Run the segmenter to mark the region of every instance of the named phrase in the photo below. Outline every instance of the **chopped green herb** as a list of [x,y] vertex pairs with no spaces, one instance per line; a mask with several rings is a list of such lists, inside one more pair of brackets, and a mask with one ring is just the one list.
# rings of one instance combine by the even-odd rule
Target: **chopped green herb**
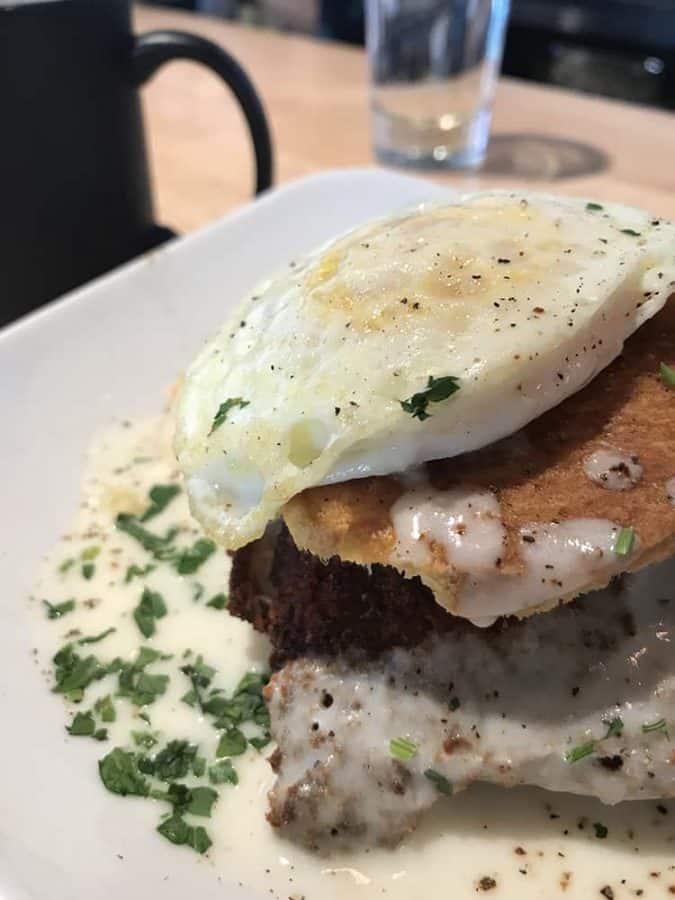
[[592,740],[572,748],[565,753],[565,761],[571,764],[575,763],[586,757],[595,753],[596,749],[596,740]]
[[216,750],[216,757],[218,758],[235,756],[243,754],[246,750],[247,744],[247,740],[244,734],[238,728],[234,727],[224,732],[221,737]]
[[77,712],[74,717],[71,723],[67,728],[68,733],[72,736],[93,736],[96,729],[96,726],[93,714],[90,712]]
[[90,546],[83,551],[80,558],[84,561],[93,561],[99,555],[101,548],[98,546]]
[[591,211],[600,211],[604,209],[602,205],[595,202],[587,202],[586,205],[586,210]]
[[157,831],[174,844],[181,845],[188,843],[189,826],[180,816],[174,814],[168,818],[158,826]]
[[635,536],[634,528],[629,526],[620,529],[613,548],[616,555],[625,556],[629,554],[633,547]]
[[75,606],[75,599],[69,599],[60,603],[53,604],[46,600],[42,600],[47,610],[47,619],[56,619],[61,617],[74,610]]
[[62,561],[58,568],[59,573],[66,573],[75,563],[75,558],[71,557]]
[[200,688],[208,688],[217,670],[203,662],[203,658],[200,654],[193,663],[189,663],[181,667],[181,671],[195,681]]
[[407,761],[413,758],[417,753],[418,749],[416,744],[408,739],[399,737],[390,740],[389,745],[390,754],[392,757],[402,761]]
[[450,710],[454,712],[460,707],[460,700],[456,697],[452,697],[448,704]]
[[167,485],[156,485],[151,488],[149,492],[150,504],[141,516],[140,521],[145,522],[161,513],[176,496],[181,492],[181,488],[177,485],[173,484]]
[[147,551],[158,559],[165,559],[172,553],[170,546],[179,530],[175,527],[171,528],[162,536],[157,535],[145,529],[134,515],[126,513],[119,513],[115,520],[117,528],[138,542]]
[[263,735],[259,736],[249,737],[248,740],[249,744],[258,750],[263,748],[269,744],[271,739],[270,733],[267,730]]
[[52,691],[67,695],[70,699],[75,701],[80,700],[85,689],[94,681],[103,678],[107,673],[107,668],[101,664],[97,658],[92,655],[82,658],[74,650],[70,643],[58,651],[54,658],[56,683]]
[[140,601],[133,614],[137,625],[143,636],[147,638],[153,636],[156,630],[156,620],[166,615],[167,611],[166,605],[162,595],[157,592],[149,590],[146,586],[143,591]]
[[150,790],[148,781],[139,771],[133,754],[120,748],[115,748],[99,761],[99,773],[104,785],[109,791],[124,796],[131,795],[148,796]]
[[135,745],[146,749],[150,749],[157,744],[157,737],[152,732],[132,730],[131,734]]
[[110,723],[116,721],[116,713],[112,698],[109,694],[95,701],[94,710],[103,722]]
[[660,375],[663,383],[669,387],[675,387],[675,368],[672,367],[661,361],[660,366]]
[[147,665],[159,660],[167,660],[171,659],[171,654],[165,654],[151,647],[146,646],[142,646],[139,650],[137,657],[133,664],[134,668],[139,669],[143,669],[147,667]]
[[125,663],[120,660],[114,660],[109,667],[110,672],[118,671],[118,696],[129,697],[134,705],[140,706],[152,704],[157,697],[165,693],[169,680],[169,675],[150,675],[144,671],[148,665],[160,659],[171,658],[149,647],[140,647],[136,660],[132,663]]
[[157,827],[157,831],[164,837],[176,845],[188,845],[197,852],[203,854],[210,848],[212,842],[203,826],[191,827],[178,814],[174,814],[166,819]]
[[149,726],[151,726],[151,721],[149,715],[145,712],[144,711],[138,713],[138,717],[143,721]]
[[641,236],[641,233],[634,230],[630,228],[622,228],[624,229],[620,229],[620,232],[627,235],[636,237]]
[[77,643],[80,645],[86,645],[100,642],[102,640],[111,634],[116,632],[116,627],[110,627],[97,635],[93,636],[88,636],[78,639]]
[[206,830],[201,826],[197,826],[191,829],[188,843],[190,847],[200,854],[204,853],[211,847],[212,842]]
[[91,580],[95,573],[96,568],[94,564],[90,562],[82,564],[81,573],[85,580]]
[[205,774],[206,770],[206,759],[201,756],[195,756],[192,762],[192,772],[195,777],[201,777]]
[[432,782],[439,792],[450,797],[453,792],[453,787],[451,782],[444,776],[432,768],[424,771],[424,775],[428,780]]
[[593,827],[595,832],[595,836],[600,839],[605,839],[608,835],[608,828],[603,824],[599,822],[594,822]]
[[234,785],[238,784],[238,776],[229,758],[225,758],[220,760],[213,765],[209,767],[208,772],[209,781],[213,784],[219,784],[226,783]]
[[604,723],[609,726],[604,738],[605,740],[609,738],[623,735],[624,723],[620,717],[616,717],[609,721]]
[[437,403],[447,399],[453,394],[460,389],[459,379],[455,376],[445,376],[438,378],[429,375],[426,389],[413,395],[407,400],[399,401],[403,410],[421,421],[431,417],[427,410],[429,403]]
[[211,598],[206,604],[207,607],[213,608],[218,610],[222,610],[226,608],[229,602],[229,597],[223,593],[218,593]]
[[156,567],[155,565],[151,564],[141,567],[135,564],[131,564],[127,569],[124,580],[124,583],[130,583],[134,577],[143,577],[153,571]]
[[197,746],[185,740],[173,740],[153,758],[154,772],[159,779],[166,781],[170,781],[187,776],[197,752]]
[[211,787],[203,786],[199,786],[190,788],[190,796],[186,811],[194,815],[206,817],[210,817],[212,810],[214,804],[218,798],[218,792]]
[[203,585],[199,582],[195,582],[192,586],[192,598],[194,602],[198,602],[203,595],[205,590]]
[[641,729],[643,733],[649,733],[656,732],[664,734],[669,740],[669,733],[667,723],[665,719],[662,718],[652,723],[642,725]]
[[152,704],[157,698],[165,693],[169,680],[169,676],[164,674],[149,674],[145,672],[141,672],[136,682],[135,689],[131,696],[131,700],[134,705],[143,706]]
[[209,432],[209,436],[213,434],[225,421],[230,410],[237,407],[242,409],[249,405],[249,401],[244,400],[238,396],[237,398],[230,398],[221,403],[214,417],[211,428]]
[[192,546],[181,550],[178,550],[171,560],[178,573],[182,575],[192,574],[216,551],[216,546],[214,542],[206,538],[198,538]]

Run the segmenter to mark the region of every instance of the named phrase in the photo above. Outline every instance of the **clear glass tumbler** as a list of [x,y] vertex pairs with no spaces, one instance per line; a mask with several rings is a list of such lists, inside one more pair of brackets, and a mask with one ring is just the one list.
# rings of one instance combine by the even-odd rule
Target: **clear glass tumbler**
[[510,0],[366,0],[367,42],[372,75],[371,96],[373,143],[378,160],[389,164],[439,168],[463,168],[479,166],[486,155],[493,99],[501,61]]

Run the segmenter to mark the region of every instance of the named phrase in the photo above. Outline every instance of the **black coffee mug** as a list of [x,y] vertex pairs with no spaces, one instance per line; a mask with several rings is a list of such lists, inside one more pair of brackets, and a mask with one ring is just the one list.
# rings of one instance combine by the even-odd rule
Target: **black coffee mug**
[[266,117],[254,87],[238,63],[219,46],[200,37],[181,32],[159,31],[135,37],[131,31],[129,0],[0,0],[0,325],[166,240],[173,233],[155,224],[154,220],[138,88],[165,63],[178,58],[199,61],[217,73],[234,92],[243,110],[251,134],[256,163],[256,193],[270,186],[272,179],[272,151]]

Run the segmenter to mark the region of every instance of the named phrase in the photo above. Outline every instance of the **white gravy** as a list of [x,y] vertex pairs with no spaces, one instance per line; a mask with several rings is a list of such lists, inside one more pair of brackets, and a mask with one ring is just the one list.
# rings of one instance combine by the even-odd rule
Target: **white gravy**
[[[193,821],[206,826],[214,842],[205,859],[217,879],[246,884],[268,897],[298,900],[373,900],[384,896],[393,900],[460,900],[482,895],[522,900],[545,897],[592,898],[609,886],[615,899],[665,897],[675,885],[675,807],[659,813],[655,802],[635,802],[608,808],[595,801],[533,789],[506,790],[479,784],[431,810],[421,826],[396,851],[363,847],[322,858],[281,839],[265,821],[266,794],[275,779],[265,759],[272,746],[232,759],[240,779],[237,788],[222,784],[212,818]],[[35,643],[44,662],[77,631],[91,636],[113,626],[117,631],[88,648],[101,659],[132,658],[143,643],[175,655],[173,659],[155,664],[154,670],[171,675],[168,691],[146,710],[161,741],[185,737],[199,744],[200,752],[212,760],[218,735],[210,723],[179,699],[188,687],[178,669],[183,652],[189,648],[218,670],[213,682],[229,691],[247,670],[265,670],[268,644],[245,623],[205,605],[207,599],[226,589],[229,564],[226,554],[215,552],[193,576],[181,577],[166,563],[128,584],[123,580],[129,565],[147,566],[149,556],[135,541],[113,528],[117,512],[139,512],[146,507],[149,487],[177,481],[167,418],[110,428],[92,447],[84,479],[82,502],[74,521],[45,561],[31,601],[35,614]],[[100,744],[88,738],[67,737],[65,753],[74,742],[85,742],[90,754],[91,773],[96,771],[96,761],[115,745],[130,747],[129,729],[143,727],[129,702],[116,699],[117,721],[108,725],[111,739]],[[147,641],[141,636],[131,614],[145,585],[164,594],[169,613],[157,622],[157,634]],[[158,534],[173,525],[183,528],[178,540],[192,542],[198,535],[183,492],[147,527]],[[42,599],[57,603],[72,597],[77,602],[73,612],[48,621]],[[94,545],[100,547],[90,581],[81,576],[81,553]],[[97,696],[109,693],[115,686],[106,679],[88,688],[82,707],[89,708]],[[109,803],[127,804],[129,817],[138,809],[135,802],[109,794]],[[607,839],[598,839],[591,824],[600,820],[610,830]],[[164,839],[150,829],[148,847]],[[157,805],[157,821],[167,805],[146,800]],[[68,559],[76,560],[65,572],[58,569]],[[66,724],[77,707],[67,704]],[[175,853],[193,852],[177,846]]]

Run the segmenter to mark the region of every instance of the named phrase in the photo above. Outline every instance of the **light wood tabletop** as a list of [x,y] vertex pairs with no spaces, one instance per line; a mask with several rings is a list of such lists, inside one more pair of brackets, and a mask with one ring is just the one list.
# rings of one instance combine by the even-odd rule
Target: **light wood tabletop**
[[[533,189],[577,194],[632,203],[675,218],[675,114],[504,78],[498,88],[487,169],[479,173],[422,174],[470,190],[483,186],[527,185]],[[363,49],[231,24],[213,18],[140,6],[135,9],[136,32],[165,28],[190,30],[223,45],[244,66],[258,89],[270,120],[275,152],[276,184],[325,169],[375,165],[370,143],[366,57]],[[252,156],[245,123],[234,99],[215,76],[192,62],[173,62],[143,90],[158,221],[185,232],[210,222],[249,199],[253,181]]]

